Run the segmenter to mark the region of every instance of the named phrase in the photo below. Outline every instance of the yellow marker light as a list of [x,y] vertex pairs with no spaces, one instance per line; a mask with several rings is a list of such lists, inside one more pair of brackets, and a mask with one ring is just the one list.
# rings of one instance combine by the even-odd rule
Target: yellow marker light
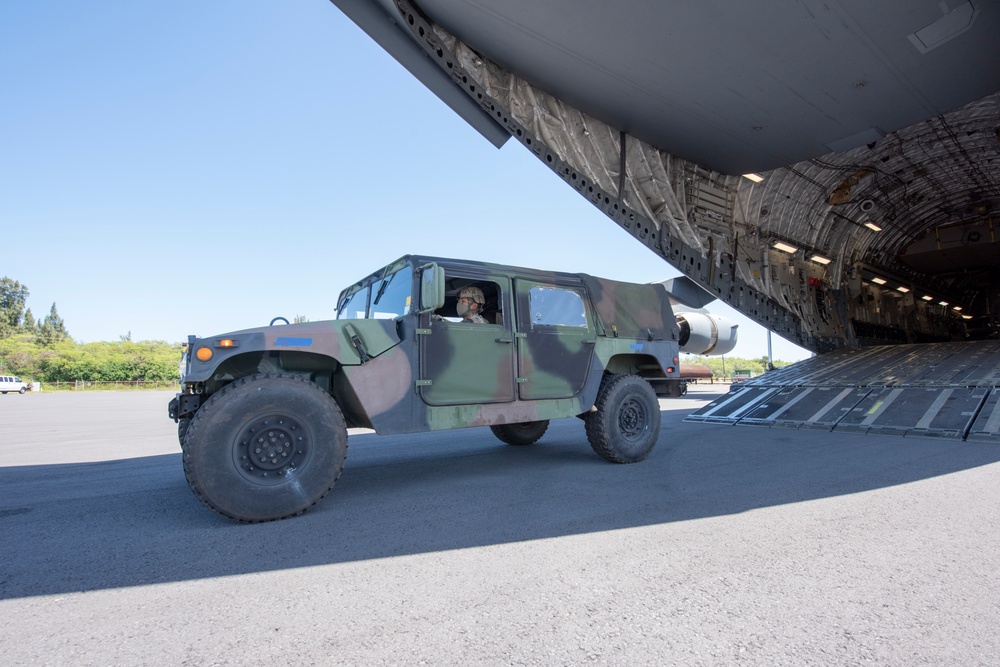
[[205,347],[200,347],[196,352],[197,359],[203,362],[207,362],[212,358],[213,354],[211,348]]
[[223,348],[229,348],[234,347],[234,341],[231,339],[222,339],[217,342],[217,346]]

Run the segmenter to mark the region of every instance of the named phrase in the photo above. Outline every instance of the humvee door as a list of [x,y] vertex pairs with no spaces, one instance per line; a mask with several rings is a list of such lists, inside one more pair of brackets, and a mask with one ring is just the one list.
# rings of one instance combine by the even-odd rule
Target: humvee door
[[521,399],[571,398],[581,391],[586,381],[592,360],[596,335],[595,323],[587,305],[586,292],[582,282],[564,280],[551,282],[523,279],[515,280],[518,319],[516,331],[517,344],[518,394]]
[[[422,316],[425,326],[418,335],[421,383],[419,387],[422,400],[429,405],[461,405],[483,403],[509,402],[514,400],[514,347],[510,319],[510,283],[505,277],[488,280],[449,274],[446,278],[446,304],[434,314]],[[486,300],[482,313],[487,320],[487,324],[465,322],[456,314],[455,306],[460,288],[474,285],[483,290]]]

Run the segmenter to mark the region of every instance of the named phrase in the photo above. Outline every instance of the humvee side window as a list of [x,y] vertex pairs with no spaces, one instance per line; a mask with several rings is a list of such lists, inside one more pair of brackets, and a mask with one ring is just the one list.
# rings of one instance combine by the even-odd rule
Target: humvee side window
[[434,313],[433,319],[450,322],[463,322],[463,318],[457,314],[456,307],[459,296],[465,288],[479,289],[485,300],[481,308],[480,313],[489,324],[503,324],[503,295],[500,285],[495,282],[486,280],[476,280],[454,276],[446,276],[445,304]]
[[565,326],[587,328],[587,323],[585,309],[582,297],[577,292],[563,288],[532,286],[529,292],[529,305],[532,329],[538,326]]

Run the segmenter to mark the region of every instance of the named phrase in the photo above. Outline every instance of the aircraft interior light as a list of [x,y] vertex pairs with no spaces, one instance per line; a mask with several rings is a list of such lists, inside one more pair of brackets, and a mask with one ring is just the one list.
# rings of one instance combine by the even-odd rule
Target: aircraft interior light
[[864,226],[871,230],[875,232],[882,232],[882,228],[870,220],[866,222],[865,221]]
[[742,176],[753,182],[758,183],[762,182],[764,179],[764,177],[758,174],[754,173],[750,173],[744,174]]
[[873,276],[870,281],[878,285],[883,285],[887,284],[887,280],[877,276]]
[[792,254],[798,251],[798,247],[794,246],[790,244],[779,241],[773,242],[771,247],[782,252]]
[[933,299],[933,297],[928,295],[925,295],[921,297],[922,300],[927,301],[932,301]]
[[960,306],[953,306],[952,310],[953,309],[955,311],[962,311],[962,307]]
[[906,293],[910,292],[910,289],[904,286],[900,286],[896,288],[896,291],[898,291],[905,294]]
[[942,306],[946,307],[950,304],[946,301],[939,301],[938,304]]
[[833,261],[829,258],[818,254],[814,254],[810,256],[809,255],[808,259],[819,264],[826,265]]

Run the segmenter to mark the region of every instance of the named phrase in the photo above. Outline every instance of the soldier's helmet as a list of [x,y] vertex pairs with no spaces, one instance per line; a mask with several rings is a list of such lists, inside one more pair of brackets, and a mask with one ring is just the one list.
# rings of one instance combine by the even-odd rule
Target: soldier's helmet
[[477,287],[463,287],[459,293],[459,298],[469,298],[481,305],[485,304],[485,299],[483,291]]

